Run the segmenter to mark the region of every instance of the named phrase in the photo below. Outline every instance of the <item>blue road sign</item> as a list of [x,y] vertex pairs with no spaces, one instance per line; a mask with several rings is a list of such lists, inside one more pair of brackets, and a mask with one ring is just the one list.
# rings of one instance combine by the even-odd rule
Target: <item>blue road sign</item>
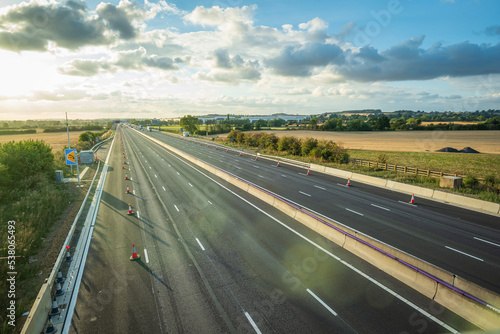
[[77,165],[77,156],[76,149],[65,149],[66,165]]

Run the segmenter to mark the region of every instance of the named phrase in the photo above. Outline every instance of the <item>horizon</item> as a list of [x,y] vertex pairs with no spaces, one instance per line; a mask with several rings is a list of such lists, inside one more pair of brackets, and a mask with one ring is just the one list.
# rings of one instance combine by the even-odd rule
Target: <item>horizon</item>
[[38,120],[61,119],[66,111],[75,119],[179,118],[185,115],[201,116],[211,114],[259,115],[286,114],[312,115],[362,109],[401,110],[424,110],[457,112],[496,109],[500,104],[500,27],[496,15],[500,10],[500,2],[492,0],[481,1],[427,0],[416,2],[402,0],[342,2],[255,1],[130,1],[126,0],[103,2],[94,0],[36,1],[3,0],[0,9],[0,55],[4,61],[0,65],[0,120]]

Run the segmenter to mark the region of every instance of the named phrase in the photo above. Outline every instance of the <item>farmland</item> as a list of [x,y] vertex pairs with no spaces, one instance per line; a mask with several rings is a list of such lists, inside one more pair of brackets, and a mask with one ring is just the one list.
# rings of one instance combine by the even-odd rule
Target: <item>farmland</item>
[[[43,140],[44,142],[52,147],[52,151],[54,154],[68,144],[68,138],[66,132],[60,132],[48,133],[38,132],[35,134],[30,134],[10,135],[0,136],[0,144],[3,144],[7,142],[12,141],[19,142],[19,141],[31,139],[36,140]],[[76,131],[72,132],[69,132],[70,140],[72,146],[76,144],[78,140],[79,135],[86,131]]]
[[331,140],[343,145],[346,149],[353,150],[387,151],[396,152],[433,152],[445,147],[452,147],[459,150],[465,147],[470,147],[482,153],[495,154],[500,154],[500,131],[390,131],[378,132],[374,131],[360,132],[338,132],[295,130],[273,131],[261,130],[268,132],[273,132],[277,137],[286,136],[293,136],[301,138],[313,137],[319,139]]

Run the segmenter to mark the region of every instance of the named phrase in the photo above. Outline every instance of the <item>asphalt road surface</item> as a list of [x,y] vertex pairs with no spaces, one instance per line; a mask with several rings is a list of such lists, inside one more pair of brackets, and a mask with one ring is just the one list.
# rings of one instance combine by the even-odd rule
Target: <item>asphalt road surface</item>
[[[476,330],[474,326],[283,214],[279,211],[176,156],[129,129],[119,129],[111,150],[108,172],[71,328],[71,333],[443,333]],[[141,260],[130,261],[133,242]],[[128,216],[128,203],[132,204],[133,214]],[[98,154],[107,154],[108,145]],[[128,185],[131,193],[125,193]],[[125,172],[130,179],[125,181]]]
[[307,169],[295,167],[281,163],[278,169],[275,162],[264,159],[255,160],[255,156],[241,155],[234,151],[215,150],[213,144],[209,147],[156,132],[143,132],[149,135],[219,168],[257,185],[303,207],[327,217],[428,262],[495,292],[500,293],[500,217],[416,197],[416,205],[409,205],[410,196],[389,190],[355,182],[351,183],[351,187],[345,187],[346,180],[321,173],[314,172],[307,176]]

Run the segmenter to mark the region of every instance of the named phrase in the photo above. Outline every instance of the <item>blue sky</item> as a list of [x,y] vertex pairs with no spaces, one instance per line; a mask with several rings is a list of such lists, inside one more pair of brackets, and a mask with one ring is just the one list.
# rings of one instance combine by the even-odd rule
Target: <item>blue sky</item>
[[122,117],[178,117],[188,114],[200,115],[209,113],[264,114],[283,112],[295,114],[311,114],[354,109],[379,108],[385,111],[405,109],[433,111],[457,111],[500,108],[500,20],[500,1],[457,0],[315,1],[260,1],[230,0],[170,2],[166,1],[30,1],[0,0],[0,115],[0,119],[62,118],[66,111],[77,118]]

